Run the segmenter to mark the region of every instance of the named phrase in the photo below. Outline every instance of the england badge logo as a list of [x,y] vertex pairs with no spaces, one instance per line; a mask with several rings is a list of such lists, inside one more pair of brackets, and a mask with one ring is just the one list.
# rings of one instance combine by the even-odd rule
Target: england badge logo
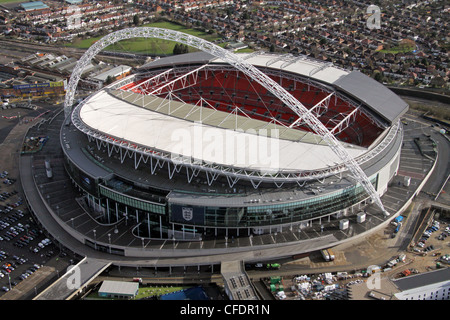
[[193,208],[191,208],[183,207],[182,210],[182,215],[184,220],[188,221],[192,220],[193,216]]

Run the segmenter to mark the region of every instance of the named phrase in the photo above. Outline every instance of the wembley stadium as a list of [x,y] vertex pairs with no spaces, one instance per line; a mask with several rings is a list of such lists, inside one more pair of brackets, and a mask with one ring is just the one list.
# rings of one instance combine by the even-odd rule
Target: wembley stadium
[[[264,52],[233,54],[239,61],[251,66],[270,80],[266,85],[245,71],[230,64],[228,60],[200,51],[155,60],[142,66],[129,76],[113,83],[94,93],[71,109],[61,127],[60,139],[64,157],[64,166],[72,182],[82,193],[83,204],[99,224],[111,226],[126,221],[129,235],[138,239],[189,241],[205,241],[209,239],[246,239],[306,227],[313,221],[347,221],[351,217],[364,221],[365,208],[385,193],[389,183],[397,173],[403,136],[400,118],[408,109],[407,104],[386,87],[360,72],[341,69],[328,62],[319,61],[303,56],[283,55]],[[274,83],[305,109],[295,109],[274,90]],[[395,212],[385,211],[384,217]]]

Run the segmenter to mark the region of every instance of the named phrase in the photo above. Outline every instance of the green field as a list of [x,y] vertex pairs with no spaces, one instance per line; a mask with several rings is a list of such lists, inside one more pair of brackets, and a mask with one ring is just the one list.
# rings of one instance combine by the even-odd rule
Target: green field
[[[156,286],[144,287],[140,286],[139,288],[138,295],[133,299],[136,300],[153,296],[159,296],[170,293],[190,288],[190,286],[173,286],[167,285],[169,286]],[[111,298],[107,298],[99,297],[98,292],[96,291],[88,295],[85,299],[88,300],[111,300]]]
[[385,53],[397,54],[402,53],[408,53],[413,51],[414,49],[415,51],[415,47],[393,47],[395,48],[388,49],[384,49],[380,50],[380,52]]
[[155,296],[159,296],[170,293],[190,288],[191,287],[179,287],[173,286],[175,287],[169,286],[161,286],[159,287],[140,287],[139,290],[138,295],[134,298],[137,299],[141,299],[146,297]]
[[385,53],[399,54],[400,53],[408,53],[413,51],[416,50],[417,47],[416,47],[415,43],[404,43],[388,49],[381,49],[380,52]]
[[[135,38],[136,39],[124,40],[114,44],[104,50],[109,51],[130,52],[133,53],[155,55],[168,55],[172,54],[176,42],[161,39]],[[178,24],[170,22],[158,22],[144,25],[146,27],[154,27],[168,29],[182,32],[210,41],[214,41],[220,38],[219,37],[194,29],[190,29]],[[93,37],[95,38],[83,39],[76,39],[70,44],[68,46],[87,49],[102,37]],[[196,48],[189,48],[189,52],[198,51]]]
[[28,2],[25,0],[0,0],[0,4],[14,3],[23,2]]

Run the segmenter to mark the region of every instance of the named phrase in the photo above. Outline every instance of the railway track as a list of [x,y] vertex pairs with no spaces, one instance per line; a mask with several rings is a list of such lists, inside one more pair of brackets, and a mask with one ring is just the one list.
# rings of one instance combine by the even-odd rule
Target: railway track
[[[25,52],[31,54],[39,52],[62,54],[67,56],[80,57],[85,53],[86,49],[77,48],[65,46],[48,44],[42,45],[34,43],[29,43],[11,39],[0,39],[0,53],[15,58],[23,56]],[[102,59],[107,59],[124,60],[128,62],[132,61],[136,62],[138,61],[142,62],[149,58],[150,56],[124,52],[103,51],[96,56]],[[18,55],[15,55],[16,51]]]

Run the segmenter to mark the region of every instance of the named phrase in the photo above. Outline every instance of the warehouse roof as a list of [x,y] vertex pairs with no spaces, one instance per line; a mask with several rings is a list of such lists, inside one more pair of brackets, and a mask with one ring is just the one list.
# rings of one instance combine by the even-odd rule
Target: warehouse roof
[[138,71],[143,71],[147,69],[152,69],[161,67],[165,67],[178,65],[185,64],[189,65],[190,64],[207,64],[216,57],[208,53],[201,51],[196,52],[185,54],[175,55],[167,57],[154,60],[140,67]]
[[101,81],[106,81],[108,77],[116,78],[117,77],[125,73],[130,71],[132,69],[130,66],[124,65],[119,65],[92,77],[93,79]]
[[446,282],[450,281],[450,268],[444,268],[433,271],[401,278],[393,281],[398,288],[403,291],[409,290],[421,287],[436,284],[442,282]]
[[41,1],[34,1],[36,2],[31,2],[21,3],[20,6],[26,11],[39,10],[48,8],[48,6]]

